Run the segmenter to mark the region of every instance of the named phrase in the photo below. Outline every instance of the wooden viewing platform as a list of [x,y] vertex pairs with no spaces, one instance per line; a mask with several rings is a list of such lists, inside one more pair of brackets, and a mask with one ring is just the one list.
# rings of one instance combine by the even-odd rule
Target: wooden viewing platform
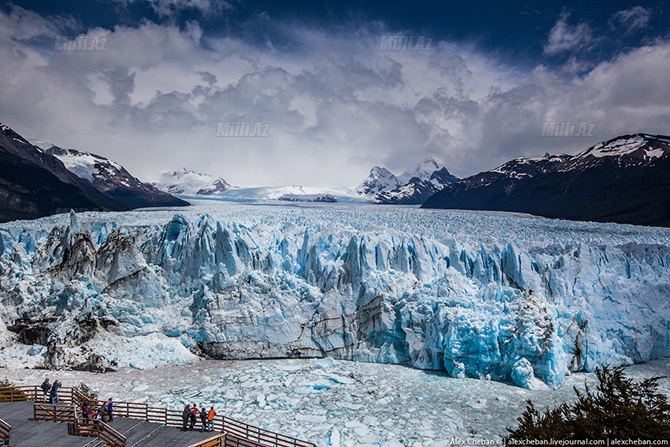
[[[124,447],[317,447],[312,443],[266,430],[218,414],[213,421],[214,432],[204,432],[200,421],[196,420],[197,431],[184,431],[180,429],[183,424],[181,411],[149,406],[145,403],[123,402],[114,402],[114,425],[100,421],[84,420],[78,412],[84,401],[90,402],[93,408],[99,407],[105,401],[88,399],[75,388],[63,387],[59,390],[60,403],[56,404],[46,403],[41,389],[37,386],[0,387],[0,446],[23,447],[97,447],[101,446]],[[69,435],[67,424],[71,424],[76,436]]]

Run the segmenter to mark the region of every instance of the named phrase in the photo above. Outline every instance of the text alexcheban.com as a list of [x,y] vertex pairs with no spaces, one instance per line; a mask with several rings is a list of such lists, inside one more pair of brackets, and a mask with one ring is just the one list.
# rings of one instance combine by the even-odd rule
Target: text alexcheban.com
[[449,440],[449,445],[456,446],[527,446],[531,447],[536,446],[557,446],[561,447],[580,446],[601,446],[605,447],[624,446],[667,446],[670,442],[662,439],[656,440],[630,439],[589,440],[577,440],[555,439],[548,440],[542,439],[529,439],[523,440],[509,439],[506,443],[500,440],[477,438],[464,438],[454,437]]
[[660,439],[658,440],[636,439],[620,439],[594,440],[585,439],[579,440],[557,439],[532,439],[520,440],[510,439],[504,444],[507,446],[564,446],[601,446],[605,447],[622,446],[667,446],[670,442],[669,440]]

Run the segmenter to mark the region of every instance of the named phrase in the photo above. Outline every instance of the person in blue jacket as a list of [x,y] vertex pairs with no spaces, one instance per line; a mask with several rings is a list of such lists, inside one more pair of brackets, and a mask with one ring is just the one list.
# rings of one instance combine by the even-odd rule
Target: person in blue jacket
[[107,406],[107,411],[108,421],[111,423],[113,420],[113,399],[111,398],[109,398],[106,404]]
[[51,388],[50,393],[51,402],[52,404],[59,403],[58,389],[62,386],[61,382],[59,380],[55,380]]

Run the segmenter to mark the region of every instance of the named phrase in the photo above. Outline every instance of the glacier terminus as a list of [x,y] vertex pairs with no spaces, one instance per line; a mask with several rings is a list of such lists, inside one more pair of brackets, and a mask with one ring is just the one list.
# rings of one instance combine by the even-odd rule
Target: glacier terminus
[[428,210],[398,206],[251,205],[200,201],[193,208],[59,215],[32,221],[17,221],[0,225],[0,287],[2,314],[0,365],[98,370],[128,366],[139,368],[193,362],[198,356],[223,359],[332,357],[336,359],[407,365],[424,370],[444,370],[449,376],[504,381],[529,389],[558,389],[568,374],[607,365],[625,365],[670,356],[670,229],[544,219],[504,213]]

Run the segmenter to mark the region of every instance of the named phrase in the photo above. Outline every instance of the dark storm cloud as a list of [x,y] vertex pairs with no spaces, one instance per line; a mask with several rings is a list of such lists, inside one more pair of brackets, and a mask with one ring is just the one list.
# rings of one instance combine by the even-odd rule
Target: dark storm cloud
[[[175,24],[144,21],[138,25],[85,29],[86,37],[104,36],[108,41],[105,51],[58,51],[35,44],[35,38],[54,38],[68,31],[74,22],[66,18],[55,19],[15,8],[0,14],[0,59],[13,63],[0,65],[0,118],[26,136],[49,140],[58,144],[100,153],[118,161],[145,178],[156,177],[162,171],[183,166],[221,176],[236,184],[268,184],[354,185],[360,181],[374,164],[382,164],[397,172],[410,169],[429,155],[443,160],[451,171],[462,176],[490,169],[516,156],[538,156],[548,152],[573,152],[618,134],[640,131],[666,133],[670,115],[670,87],[665,80],[670,69],[670,46],[665,39],[623,50],[608,61],[588,59],[589,49],[599,44],[592,25],[565,12],[556,16],[548,32],[542,36],[545,54],[562,59],[558,67],[540,63],[523,69],[495,54],[483,52],[471,45],[436,39],[430,51],[379,51],[381,35],[394,33],[378,23],[335,32],[290,21],[272,21],[268,36],[247,40],[239,37],[206,35],[198,23]],[[594,138],[542,138],[543,121],[584,121],[596,124]],[[216,136],[218,123],[228,121],[262,122],[270,125],[267,138],[228,138]],[[632,31],[646,20],[643,11],[631,10],[612,19]],[[177,11],[185,2],[153,2],[158,11]],[[210,11],[202,2],[202,12]]]

